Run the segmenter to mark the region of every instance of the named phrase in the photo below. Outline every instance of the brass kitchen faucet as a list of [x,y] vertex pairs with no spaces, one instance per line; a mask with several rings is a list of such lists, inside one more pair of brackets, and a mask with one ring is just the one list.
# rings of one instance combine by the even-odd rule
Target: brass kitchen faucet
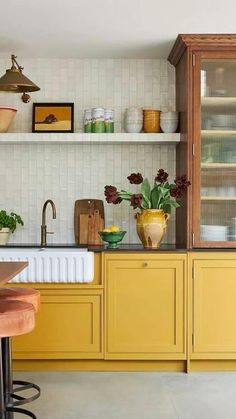
[[42,212],[42,216],[41,235],[41,246],[44,247],[47,245],[47,234],[54,234],[53,232],[49,232],[47,231],[46,218],[46,213],[47,205],[50,204],[52,208],[53,219],[56,219],[56,208],[54,203],[52,200],[48,199],[44,204],[43,207]]

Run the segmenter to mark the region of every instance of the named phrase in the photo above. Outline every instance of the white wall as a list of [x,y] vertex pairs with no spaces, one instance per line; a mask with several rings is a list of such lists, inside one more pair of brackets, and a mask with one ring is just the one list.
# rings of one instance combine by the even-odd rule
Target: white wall
[[[25,227],[15,233],[10,241],[20,243],[39,242],[42,204],[47,199],[52,197],[57,207],[57,220],[52,223],[48,222],[49,228],[53,228],[56,234],[47,240],[56,243],[74,242],[73,227],[73,212],[74,200],[82,198],[97,198],[104,199],[103,193],[104,185],[113,184],[119,188],[131,187],[126,178],[132,172],[138,171],[152,179],[160,167],[168,170],[173,180],[175,172],[175,145],[133,145],[35,145],[0,145],[0,207],[20,213],[25,221]],[[124,130],[123,120],[125,108],[132,106],[155,107],[165,111],[174,109],[174,70],[165,60],[91,59],[26,59],[21,64],[25,67],[24,74],[41,87],[40,91],[32,94],[32,101],[29,105],[21,103],[19,95],[0,93],[0,105],[16,106],[18,110],[11,132],[31,132],[32,102],[75,102],[75,131],[82,131],[83,108],[99,106],[109,107],[115,109],[115,129],[117,133]],[[105,205],[107,223],[116,223],[128,230],[125,242],[138,242],[133,217],[133,210],[129,209],[126,202],[121,205]],[[166,241],[174,242],[174,215],[171,220]],[[0,75],[10,66],[8,60],[0,58]]]

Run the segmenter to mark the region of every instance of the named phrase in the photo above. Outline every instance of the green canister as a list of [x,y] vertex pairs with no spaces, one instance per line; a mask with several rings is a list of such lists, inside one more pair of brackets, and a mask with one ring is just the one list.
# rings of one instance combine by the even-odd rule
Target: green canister
[[92,132],[95,133],[103,133],[105,132],[104,113],[104,108],[93,108],[92,111]]
[[91,133],[92,131],[92,110],[90,109],[85,109],[84,114],[84,132],[87,133]]
[[105,132],[108,133],[113,133],[114,131],[114,111],[111,109],[105,109],[104,115],[105,123]]

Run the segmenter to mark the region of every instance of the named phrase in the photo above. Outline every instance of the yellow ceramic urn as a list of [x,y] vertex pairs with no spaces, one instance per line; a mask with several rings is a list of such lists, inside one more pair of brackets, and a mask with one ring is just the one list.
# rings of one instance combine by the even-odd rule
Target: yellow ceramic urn
[[169,214],[164,213],[163,209],[142,209],[141,212],[135,215],[136,219],[137,232],[140,239],[142,243],[145,248],[160,248],[160,243],[166,231],[167,223],[168,218],[169,220]]

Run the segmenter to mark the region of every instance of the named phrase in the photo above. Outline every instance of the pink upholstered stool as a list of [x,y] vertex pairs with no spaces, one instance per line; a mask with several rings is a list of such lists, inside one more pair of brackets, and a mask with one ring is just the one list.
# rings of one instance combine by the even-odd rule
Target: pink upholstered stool
[[[3,363],[3,375],[5,391],[5,404],[9,405],[14,403],[14,406],[22,405],[30,402],[36,399],[40,396],[40,390],[38,386],[32,383],[17,380],[13,380],[12,367],[12,358],[11,341],[10,337],[5,337],[2,341]],[[40,304],[40,292],[34,289],[15,287],[2,287],[0,290],[0,302],[16,300],[31,304],[35,312],[38,312]],[[18,395],[20,391],[28,390],[29,389],[33,389],[37,391],[34,396],[25,398]],[[13,419],[13,415],[9,412],[6,419]],[[19,401],[13,402],[12,400],[16,399]],[[18,385],[21,387],[14,388]]]
[[[5,356],[3,358],[4,352],[2,345],[2,341],[3,339],[28,333],[34,329],[35,325],[35,312],[34,308],[32,304],[20,301],[10,300],[12,301],[0,301],[0,352],[1,356],[0,363],[0,415],[1,419],[8,419],[9,417],[13,417],[13,412],[18,412],[23,414],[29,417],[36,418],[32,413],[24,409],[17,408],[15,403],[13,402],[9,404],[6,403],[5,390],[4,380],[3,373],[3,362],[8,362]],[[2,359],[5,357],[5,360]]]
[[0,301],[0,338],[16,336],[28,333],[34,329],[35,325],[35,313],[34,308],[32,304],[20,301],[10,300],[12,301]]
[[38,290],[26,288],[14,287],[4,287],[0,288],[0,301],[10,300],[14,300],[26,302],[32,304],[36,313],[39,311],[40,303],[40,293]]

